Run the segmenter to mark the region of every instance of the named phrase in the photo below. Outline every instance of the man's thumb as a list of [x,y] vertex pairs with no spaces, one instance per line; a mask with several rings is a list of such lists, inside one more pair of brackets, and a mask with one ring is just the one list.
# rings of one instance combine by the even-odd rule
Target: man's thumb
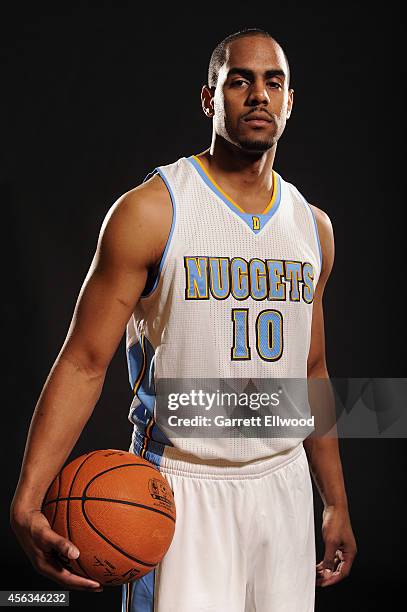
[[78,549],[73,543],[68,540],[64,538],[59,538],[56,543],[56,547],[60,555],[69,559],[77,559],[81,553]]

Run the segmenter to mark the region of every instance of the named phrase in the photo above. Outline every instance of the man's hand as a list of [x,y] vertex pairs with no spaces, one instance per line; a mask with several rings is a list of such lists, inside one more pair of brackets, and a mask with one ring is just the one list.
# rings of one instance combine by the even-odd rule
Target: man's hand
[[327,506],[323,513],[322,535],[325,545],[325,553],[324,558],[316,567],[316,585],[324,587],[335,584],[340,581],[348,575],[357,552],[356,544],[350,521],[349,514],[346,509],[333,506]]
[[74,559],[79,556],[79,551],[70,541],[53,531],[45,515],[38,510],[28,510],[17,514],[11,513],[11,526],[19,541],[34,567],[39,573],[69,589],[84,590],[95,592],[102,591],[103,587],[96,581],[81,577],[72,573],[63,566],[63,558]]

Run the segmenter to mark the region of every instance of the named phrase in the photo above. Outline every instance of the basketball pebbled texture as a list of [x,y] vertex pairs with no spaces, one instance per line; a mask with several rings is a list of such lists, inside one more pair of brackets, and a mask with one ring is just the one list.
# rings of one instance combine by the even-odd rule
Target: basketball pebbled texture
[[61,559],[64,565],[74,573],[97,580],[102,584],[116,586],[141,577],[156,567],[170,546],[175,528],[176,511],[172,492],[168,483],[158,469],[141,457],[121,450],[108,449],[94,451],[78,457],[62,469],[48,489],[43,504],[43,511],[53,530],[72,541],[81,553],[77,560]]

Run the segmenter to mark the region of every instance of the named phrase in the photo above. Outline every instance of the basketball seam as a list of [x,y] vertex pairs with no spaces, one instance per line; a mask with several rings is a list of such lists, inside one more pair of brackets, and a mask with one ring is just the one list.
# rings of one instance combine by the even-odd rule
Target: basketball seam
[[[131,463],[129,464],[121,464],[117,466],[114,466],[103,471],[95,475],[88,483],[85,488],[83,492],[83,498],[89,499],[86,493],[89,487],[96,479],[105,474],[112,471],[123,468],[128,467],[143,467],[148,469],[152,469],[155,473],[157,470],[155,467],[148,465],[136,463]],[[148,507],[151,510],[166,516],[175,522],[175,519],[162,511],[155,509],[151,507]],[[120,500],[120,503],[125,503],[132,504],[137,506],[136,502],[126,502]],[[140,507],[147,507],[139,504]]]
[[107,469],[93,476],[86,486],[84,493],[86,494],[86,491],[88,487],[92,484],[92,482],[101,476],[111,471],[122,468],[127,467],[143,467],[147,469],[151,469],[156,473],[157,473],[158,469],[152,466],[153,465],[148,465],[136,463],[130,463],[128,464],[121,464]]
[[[78,475],[80,470],[85,463],[89,459],[94,455],[100,451],[97,450],[88,455],[78,467],[76,472],[72,480],[69,491],[69,497],[71,497],[71,493],[73,488],[74,483]],[[71,533],[69,525],[69,498],[67,502],[66,517],[66,523],[69,540],[71,540]],[[82,566],[79,559],[75,559],[76,563],[88,578],[92,578],[88,573]]]
[[96,497],[90,497],[85,495],[83,496],[79,496],[61,497],[53,499],[48,501],[45,505],[48,505],[52,503],[57,503],[60,501],[77,501],[81,500],[83,503],[87,501],[98,501],[109,502],[128,505],[145,509],[158,513],[168,518],[175,523],[175,519],[170,515],[161,510],[142,504],[125,500],[114,499],[110,498]]
[[86,513],[84,505],[84,501],[82,501],[82,509],[83,515],[89,526],[107,543],[122,554],[122,555],[135,562],[148,567],[152,568],[156,567],[157,563],[150,563],[142,561],[128,554],[122,549],[116,545],[99,531],[92,523],[88,517],[87,513]]
[[[55,505],[55,508],[51,523],[50,525],[52,530],[54,527],[54,526],[57,514],[58,500]],[[58,481],[58,485],[57,498],[58,499],[60,495],[61,485],[61,476],[59,472],[57,477]]]

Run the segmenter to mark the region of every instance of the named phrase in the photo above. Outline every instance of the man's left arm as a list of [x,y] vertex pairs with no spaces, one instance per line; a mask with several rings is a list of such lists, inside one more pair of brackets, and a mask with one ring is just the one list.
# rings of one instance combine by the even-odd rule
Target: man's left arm
[[[317,586],[327,586],[337,583],[349,574],[357,549],[351,525],[336,431],[333,436],[331,427],[324,427],[331,432],[327,435],[322,435],[317,426],[315,434],[304,440],[304,446],[313,478],[321,496],[324,507],[323,513],[322,534],[325,546],[324,559],[316,565]],[[328,216],[317,207],[312,206],[318,227],[322,253],[322,268],[314,296],[310,350],[307,365],[307,374],[310,386],[317,395],[317,402],[325,413],[324,417],[328,422],[335,413],[334,397],[330,383],[325,354],[325,342],[323,308],[322,301],[324,289],[332,269],[334,258],[334,241],[332,225]],[[311,379],[326,379],[313,385]],[[313,403],[310,396],[311,410]]]

